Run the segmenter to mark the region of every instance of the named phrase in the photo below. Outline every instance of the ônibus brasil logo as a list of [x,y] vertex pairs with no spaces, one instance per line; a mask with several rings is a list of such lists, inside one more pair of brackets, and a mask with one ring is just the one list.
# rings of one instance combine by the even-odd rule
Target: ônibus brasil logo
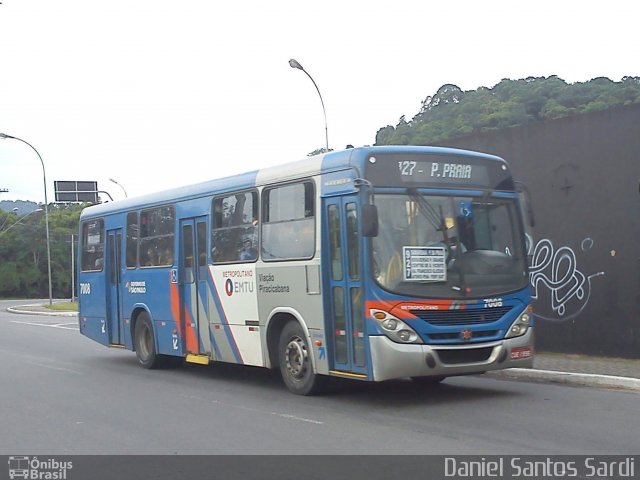
[[42,460],[37,457],[21,456],[9,456],[8,464],[9,472],[9,476],[11,480],[18,478],[33,480],[67,480],[67,471],[73,468],[72,461],[60,461],[55,459],[49,458]]

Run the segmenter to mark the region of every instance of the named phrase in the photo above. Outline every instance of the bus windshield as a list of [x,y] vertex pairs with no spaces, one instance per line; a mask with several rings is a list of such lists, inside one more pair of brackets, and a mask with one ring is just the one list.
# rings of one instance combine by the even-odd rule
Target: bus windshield
[[378,284],[386,290],[402,295],[435,298],[465,298],[493,296],[524,288],[527,284],[526,255],[524,251],[522,227],[515,199],[499,198],[487,194],[477,197],[465,196],[426,195],[409,188],[406,194],[375,194],[375,201],[379,217],[379,235],[372,239],[373,274]]

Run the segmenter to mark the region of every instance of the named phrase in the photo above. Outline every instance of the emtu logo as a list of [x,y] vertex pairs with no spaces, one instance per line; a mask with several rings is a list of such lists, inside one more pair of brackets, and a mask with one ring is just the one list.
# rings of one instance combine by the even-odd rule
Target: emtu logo
[[234,291],[234,287],[233,283],[231,279],[227,279],[225,285],[225,291],[228,297],[232,296],[232,295]]

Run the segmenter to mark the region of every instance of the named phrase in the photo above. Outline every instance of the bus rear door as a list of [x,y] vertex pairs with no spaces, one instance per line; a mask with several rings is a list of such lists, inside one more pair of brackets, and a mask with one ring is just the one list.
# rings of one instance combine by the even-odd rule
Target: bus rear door
[[180,320],[183,343],[183,353],[194,355],[209,354],[211,350],[208,332],[208,319],[204,304],[207,300],[207,277],[208,273],[207,260],[207,224],[206,217],[199,217],[180,220],[180,272],[179,276],[180,292]]

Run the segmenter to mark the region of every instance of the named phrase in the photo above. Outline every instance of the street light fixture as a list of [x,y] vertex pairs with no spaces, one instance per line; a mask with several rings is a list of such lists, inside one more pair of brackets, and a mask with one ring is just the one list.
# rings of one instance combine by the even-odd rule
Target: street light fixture
[[126,198],[128,198],[127,192],[126,191],[123,186],[114,179],[113,178],[109,178],[109,181],[117,185],[122,189],[124,193]]
[[[7,216],[2,224],[1,226],[0,224],[0,231],[1,233],[2,229],[7,222],[9,218],[9,217],[8,213]],[[13,213],[17,213],[18,209],[18,207],[14,207],[12,210]]]
[[325,131],[326,149],[327,153],[329,150],[328,135],[327,120],[325,106],[319,89],[316,83],[309,73],[306,71],[298,61],[294,59],[290,59],[289,62],[290,67],[296,69],[303,71],[311,80],[315,87],[319,95],[324,115],[325,125]]
[[50,242],[48,211],[47,184],[45,166],[42,158],[38,151],[31,144],[20,138],[6,134],[0,132],[0,139],[12,139],[17,140],[29,146],[37,155],[41,163],[43,171],[44,193],[44,200],[45,222],[46,232],[47,254],[48,282],[49,305],[52,305],[52,284],[51,265]]
[[37,209],[33,210],[20,218],[3,231],[0,231],[0,235],[4,234],[12,228],[17,225],[21,223],[22,221],[33,213],[41,212],[43,211],[42,207]]

